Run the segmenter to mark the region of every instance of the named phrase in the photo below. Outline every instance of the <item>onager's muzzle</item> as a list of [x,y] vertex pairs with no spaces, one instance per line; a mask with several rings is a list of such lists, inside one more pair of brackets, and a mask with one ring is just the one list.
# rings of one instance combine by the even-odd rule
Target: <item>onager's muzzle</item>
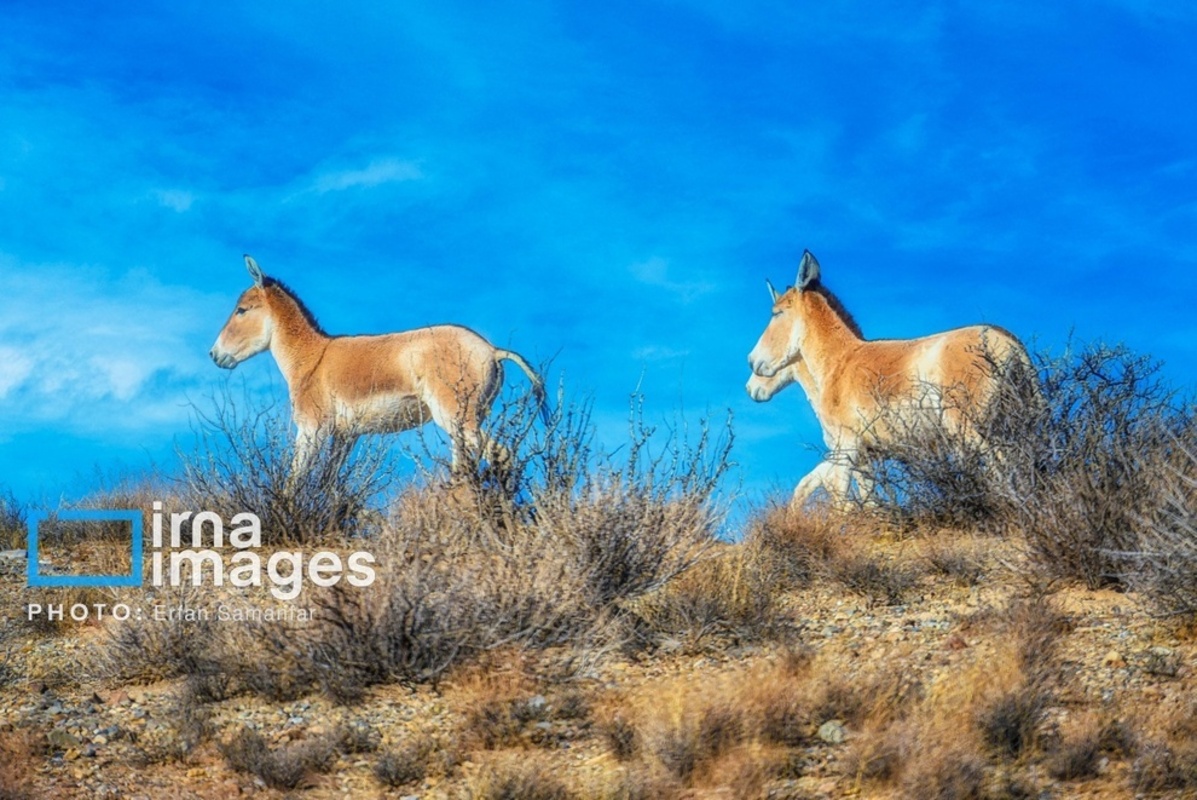
[[218,367],[228,369],[233,369],[239,362],[230,354],[221,350],[218,345],[214,345],[209,352],[211,358]]

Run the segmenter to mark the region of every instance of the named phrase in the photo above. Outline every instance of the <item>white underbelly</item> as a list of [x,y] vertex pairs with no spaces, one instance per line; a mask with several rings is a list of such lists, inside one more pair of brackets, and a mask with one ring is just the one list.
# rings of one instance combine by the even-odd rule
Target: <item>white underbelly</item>
[[412,395],[380,394],[365,400],[352,403],[337,401],[337,429],[358,434],[399,432],[419,426],[431,419],[429,409],[419,398]]

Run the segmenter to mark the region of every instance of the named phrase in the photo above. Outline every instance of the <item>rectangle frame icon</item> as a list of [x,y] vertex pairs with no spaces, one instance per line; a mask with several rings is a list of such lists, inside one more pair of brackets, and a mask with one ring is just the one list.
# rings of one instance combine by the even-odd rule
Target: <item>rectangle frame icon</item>
[[[37,512],[29,514],[27,544],[27,587],[140,587],[143,583],[143,528],[142,511],[134,509],[68,509],[55,512]],[[48,519],[63,521],[102,522],[125,521],[131,524],[131,573],[126,575],[44,575],[39,572],[39,524]]]

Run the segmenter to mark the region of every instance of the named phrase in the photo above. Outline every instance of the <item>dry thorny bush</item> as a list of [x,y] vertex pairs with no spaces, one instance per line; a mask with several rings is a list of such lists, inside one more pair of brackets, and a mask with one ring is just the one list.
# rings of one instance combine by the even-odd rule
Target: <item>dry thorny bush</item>
[[365,592],[336,587],[319,598],[321,622],[310,645],[316,664],[327,664],[329,672],[365,684],[396,677],[432,679],[456,661],[503,645],[514,644],[540,648],[568,644],[575,657],[591,658],[632,641],[633,601],[658,589],[696,563],[713,544],[719,513],[711,496],[728,463],[730,436],[715,442],[705,425],[693,444],[675,436],[654,452],[653,433],[634,408],[629,442],[620,457],[592,453],[588,409],[573,407],[551,413],[547,428],[528,423],[536,408],[527,401],[504,405],[491,423],[491,434],[513,454],[507,473],[496,486],[483,464],[450,481],[433,481],[408,489],[392,505],[384,534],[374,546],[382,569],[377,583]]
[[273,404],[262,405],[247,393],[238,399],[228,386],[211,398],[210,411],[193,406],[194,445],[191,451],[180,449],[178,456],[183,467],[176,491],[181,508],[213,511],[226,520],[243,511],[253,511],[261,521],[263,542],[305,544],[346,537],[369,530],[370,510],[399,477],[399,465],[384,442],[375,436],[355,446],[351,441],[329,438],[320,444],[305,471],[293,472],[294,438],[287,417]]
[[[1187,580],[1194,557],[1192,526],[1195,433],[1194,410],[1161,381],[1159,363],[1121,347],[1098,344],[1066,351],[1057,357],[1043,352],[1032,356],[1037,376],[1028,376],[1023,366],[1003,367],[981,352],[996,377],[998,389],[982,415],[968,397],[928,387],[943,404],[920,415],[884,413],[873,423],[897,432],[894,443],[883,452],[871,452],[861,470],[877,484],[872,495],[858,498],[862,505],[905,526],[925,530],[943,526],[1022,535],[1031,559],[1048,578],[1079,579],[1092,589],[1113,584],[1136,584],[1159,596],[1176,593],[1176,583],[1188,584],[1189,598],[1196,597],[1197,581]],[[969,438],[956,435],[943,419],[947,412],[959,413],[981,435]]]
[[[420,475],[393,487],[394,463],[368,447],[307,478],[318,485],[297,490],[289,483],[290,449],[280,445],[283,427],[266,411],[246,416],[227,403],[205,419],[199,455],[185,467],[181,503],[229,514],[250,509],[261,515],[266,546],[304,543],[369,550],[377,560],[376,581],[369,586],[306,587],[306,598],[317,617],[306,625],[248,623],[225,627],[177,620],[146,628],[116,625],[110,666],[125,677],[191,676],[212,699],[245,690],[281,699],[318,687],[340,700],[353,701],[371,684],[397,679],[434,680],[453,664],[505,645],[561,649],[576,669],[616,647],[654,644],[672,622],[666,618],[648,626],[636,612],[636,599],[652,594],[705,557],[714,544],[721,512],[712,495],[729,464],[730,428],[718,435],[704,423],[693,438],[673,430],[663,443],[633,405],[628,443],[612,454],[596,451],[588,406],[558,406],[543,425],[533,423],[541,410],[530,396],[506,400],[487,423],[488,433],[512,454],[501,471],[477,453],[467,453],[467,469],[451,472],[444,449],[424,441]],[[385,513],[368,511],[386,489],[393,493]],[[362,517],[373,516],[378,535],[363,536]],[[215,604],[217,592],[189,602]]]

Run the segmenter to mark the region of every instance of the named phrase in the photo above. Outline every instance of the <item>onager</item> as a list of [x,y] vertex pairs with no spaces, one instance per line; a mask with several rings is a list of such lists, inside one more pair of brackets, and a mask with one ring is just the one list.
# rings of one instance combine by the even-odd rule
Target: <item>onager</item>
[[[928,425],[942,424],[949,439],[988,445],[976,423],[987,415],[1002,380],[1034,375],[1025,347],[1014,335],[995,325],[974,325],[914,339],[866,340],[852,317],[820,280],[820,264],[808,250],[804,252],[795,285],[780,294],[766,281],[772,301],[772,319],[747,358],[753,373],[745,388],[754,400],[764,402],[795,381],[804,389],[822,429],[828,455],[797,484],[790,506],[800,509],[818,488],[824,488],[833,506],[842,509],[848,504],[852,478],[856,479],[862,500],[869,500],[874,484],[860,468],[862,455],[871,450],[884,452],[887,445]],[[991,456],[1001,462],[1002,454],[995,447]]]
[[401,432],[432,421],[451,437],[453,471],[461,469],[467,453],[486,459],[494,466],[505,466],[509,456],[502,446],[486,437],[480,428],[503,381],[502,360],[512,361],[527,374],[543,416],[545,399],[543,381],[520,355],[494,346],[476,332],[462,326],[440,325],[381,335],[330,336],[323,331],[302,301],[283,283],[265,275],[252,256],[244,259],[254,284],[242,293],[209,354],[218,366],[229,369],[269,348],[286,380],[297,437],[291,477],[306,469],[319,446],[330,437],[347,448],[360,434]]

